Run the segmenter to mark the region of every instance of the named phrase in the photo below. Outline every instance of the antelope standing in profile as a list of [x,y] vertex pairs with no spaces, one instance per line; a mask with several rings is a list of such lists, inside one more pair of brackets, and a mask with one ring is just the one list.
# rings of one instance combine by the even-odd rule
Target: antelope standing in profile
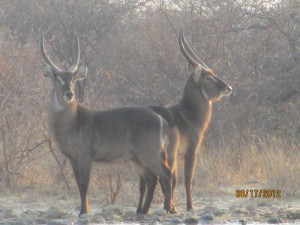
[[91,166],[93,161],[108,163],[124,161],[129,161],[136,165],[140,178],[144,180],[147,190],[147,195],[143,206],[138,209],[138,213],[147,213],[149,209],[153,195],[152,190],[155,186],[157,177],[160,177],[165,192],[164,207],[167,211],[171,211],[171,181],[172,177],[170,168],[168,164],[168,157],[166,152],[167,144],[167,139],[169,130],[167,122],[161,116],[150,109],[139,107],[127,107],[114,109],[106,111],[98,111],[90,109],[77,103],[74,91],[75,82],[84,78],[88,70],[84,65],[79,68],[80,58],[80,51],[78,39],[76,39],[77,48],[76,49],[77,56],[72,65],[68,70],[62,70],[51,61],[48,56],[44,47],[44,39],[41,35],[41,50],[43,58],[47,65],[45,70],[44,75],[53,81],[53,87],[51,97],[49,115],[49,126],[57,144],[61,151],[70,161],[79,190],[81,201],[81,206],[80,215],[89,212],[87,194],[90,177]]
[[[173,171],[172,184],[172,212],[176,211],[173,201],[175,188],[177,183],[177,164],[176,156],[178,151],[184,151],[184,174],[187,202],[187,211],[193,210],[192,195],[192,182],[197,155],[204,134],[211,120],[212,108],[212,102],[217,102],[224,96],[228,95],[232,92],[232,88],[214,74],[214,73],[194,52],[187,43],[181,29],[179,36],[179,44],[181,51],[187,60],[188,62],[188,68],[190,75],[186,83],[182,97],[179,103],[174,105],[165,107],[161,106],[157,106],[151,107],[154,111],[163,116],[168,123],[171,131],[169,141],[168,155],[174,154],[173,161],[169,162]],[[142,178],[140,181],[141,190],[143,191],[145,183]],[[163,192],[165,192],[163,185],[162,187]]]

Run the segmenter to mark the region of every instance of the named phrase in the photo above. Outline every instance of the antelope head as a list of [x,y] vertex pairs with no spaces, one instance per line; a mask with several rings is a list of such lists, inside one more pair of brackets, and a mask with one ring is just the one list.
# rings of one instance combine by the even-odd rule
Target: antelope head
[[180,48],[183,54],[189,63],[188,68],[192,75],[193,81],[206,100],[214,102],[218,101],[224,96],[228,95],[232,93],[232,88],[214,74],[214,73],[194,52],[189,46],[184,37],[182,30],[180,30],[179,38],[179,42]]
[[75,99],[75,81],[84,79],[88,69],[84,65],[79,68],[80,58],[80,50],[78,38],[76,38],[76,57],[72,64],[68,70],[62,70],[52,62],[48,56],[44,47],[44,42],[43,35],[41,35],[41,50],[43,58],[47,65],[46,66],[44,72],[44,76],[49,78],[53,80],[53,84],[55,105],[57,109],[58,109],[67,104],[71,104]]

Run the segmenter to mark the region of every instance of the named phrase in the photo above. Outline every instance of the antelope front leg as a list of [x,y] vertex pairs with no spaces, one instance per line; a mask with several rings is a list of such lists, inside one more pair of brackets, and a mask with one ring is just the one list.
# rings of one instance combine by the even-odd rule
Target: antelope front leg
[[187,210],[189,211],[193,210],[192,195],[192,182],[194,171],[194,170],[196,163],[196,155],[195,151],[190,151],[189,153],[188,151],[185,157],[184,173],[185,177],[185,183],[187,202]]
[[146,190],[146,186],[144,185],[146,185],[144,180],[140,175],[140,194],[139,201],[137,209],[137,214],[142,214],[142,209],[143,205],[144,195]]
[[178,179],[177,170],[177,169],[173,172],[172,179],[172,186],[171,190],[172,188],[171,199],[171,205],[172,209],[170,210],[174,213],[177,213],[177,211],[174,204],[175,188],[177,184]]
[[78,187],[80,193],[81,203],[81,208],[79,216],[83,214],[89,213],[89,206],[87,196],[88,187],[90,178],[91,164],[91,162],[89,161],[72,161],[71,159],[71,163],[73,170],[74,174]]

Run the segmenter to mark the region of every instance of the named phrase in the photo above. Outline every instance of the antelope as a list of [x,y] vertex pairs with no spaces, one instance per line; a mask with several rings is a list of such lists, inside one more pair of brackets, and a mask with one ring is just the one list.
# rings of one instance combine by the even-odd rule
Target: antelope
[[[171,199],[172,211],[176,213],[176,210],[173,202],[174,192],[177,182],[177,167],[176,156],[179,150],[184,152],[184,180],[186,192],[187,204],[186,206],[188,211],[193,210],[192,195],[192,181],[194,173],[194,169],[196,164],[196,157],[204,135],[210,123],[212,111],[212,103],[221,100],[222,97],[228,95],[232,92],[232,88],[219,78],[215,74],[195,53],[189,46],[183,34],[182,30],[180,30],[179,37],[179,45],[182,53],[188,61],[188,68],[190,75],[186,83],[182,97],[179,103],[169,106],[154,106],[150,108],[163,117],[168,122],[170,129],[170,133],[168,154],[170,155],[174,154],[173,161],[169,162],[172,169],[172,190]],[[144,180],[140,179],[140,187],[144,186]],[[165,192],[163,185],[161,190]],[[143,187],[139,189],[143,191]]]
[[44,76],[51,79],[53,84],[49,110],[49,128],[59,149],[70,161],[80,194],[81,203],[81,207],[79,216],[89,212],[89,206],[87,196],[89,182],[92,162],[96,161],[105,163],[124,162],[130,162],[134,164],[141,179],[145,180],[145,186],[147,189],[147,195],[142,207],[137,210],[138,213],[147,213],[150,207],[153,195],[152,190],[156,183],[157,177],[159,177],[165,190],[164,208],[167,212],[171,210],[171,186],[172,180],[171,170],[169,166],[167,151],[168,135],[169,130],[167,122],[161,116],[150,109],[143,107],[126,107],[113,109],[105,111],[96,111],[78,103],[76,99],[74,89],[76,81],[84,79],[87,73],[87,67],[83,65],[79,69],[80,59],[80,48],[78,38],[76,38],[76,57],[72,64],[68,70],[62,70],[52,62],[48,56],[44,47],[44,38],[41,34],[41,52],[46,65]]

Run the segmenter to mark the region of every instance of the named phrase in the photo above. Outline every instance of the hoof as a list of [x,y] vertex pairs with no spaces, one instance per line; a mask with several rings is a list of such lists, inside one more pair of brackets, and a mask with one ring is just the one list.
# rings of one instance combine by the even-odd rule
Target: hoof
[[144,215],[148,214],[149,210],[138,209],[136,212],[136,214]]
[[87,213],[81,213],[77,216],[80,218],[84,218],[89,214]]
[[174,207],[170,208],[172,209],[166,209],[166,212],[169,214],[176,214],[177,212],[176,208]]
[[194,212],[194,208],[191,204],[191,206],[187,206],[187,211],[192,212]]
[[177,210],[175,208],[173,209],[172,209],[168,212],[171,214],[177,214]]
[[186,211],[193,213],[194,211],[194,209],[192,208],[190,209],[189,209]]

